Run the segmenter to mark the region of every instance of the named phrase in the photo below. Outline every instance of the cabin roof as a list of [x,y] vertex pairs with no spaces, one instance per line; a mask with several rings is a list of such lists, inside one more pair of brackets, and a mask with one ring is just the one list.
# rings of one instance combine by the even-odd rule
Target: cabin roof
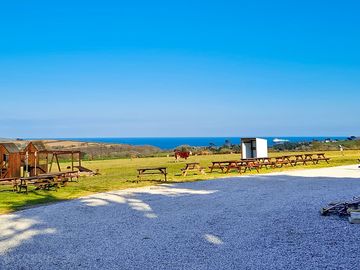
[[18,153],[20,151],[18,147],[17,148],[16,144],[12,143],[0,143],[0,145],[1,145],[10,153]]
[[244,137],[246,138],[242,138],[240,139],[246,141],[249,140],[267,140],[262,138],[256,137]]
[[31,142],[35,148],[39,151],[45,151],[47,150],[46,147],[42,141],[33,141]]

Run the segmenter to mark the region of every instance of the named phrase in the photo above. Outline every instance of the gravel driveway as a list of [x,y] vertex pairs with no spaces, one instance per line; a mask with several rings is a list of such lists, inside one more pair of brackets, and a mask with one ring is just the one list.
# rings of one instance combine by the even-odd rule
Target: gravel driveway
[[330,201],[348,199],[355,195],[360,195],[360,170],[355,166],[342,167],[212,180],[191,183],[171,184],[152,187],[103,193],[71,201],[33,208],[12,214],[0,216],[0,269],[269,269],[360,269],[360,225],[353,225],[338,217],[321,217],[318,210]]

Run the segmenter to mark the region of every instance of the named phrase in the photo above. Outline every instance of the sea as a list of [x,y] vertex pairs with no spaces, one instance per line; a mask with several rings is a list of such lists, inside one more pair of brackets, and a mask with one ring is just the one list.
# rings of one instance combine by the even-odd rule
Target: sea
[[[55,139],[70,140],[85,142],[89,142],[108,143],[117,144],[142,145],[149,145],[158,147],[164,150],[170,150],[175,148],[181,145],[188,145],[198,147],[203,147],[211,145],[220,146],[224,145],[225,141],[228,141],[232,144],[239,144],[241,139],[240,137],[144,137],[122,138],[110,138],[57,138]],[[277,143],[273,141],[285,141],[294,143],[297,142],[310,142],[315,140],[319,141],[323,141],[327,139],[334,140],[345,140],[349,137],[337,137],[326,136],[322,137],[261,137],[267,140],[270,147]]]

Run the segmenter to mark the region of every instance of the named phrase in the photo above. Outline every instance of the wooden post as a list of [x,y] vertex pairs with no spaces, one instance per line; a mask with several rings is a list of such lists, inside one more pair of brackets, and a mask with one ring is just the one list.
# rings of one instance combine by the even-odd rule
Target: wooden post
[[74,171],[74,154],[75,153],[71,152],[71,159],[72,163],[71,166],[71,170]]
[[79,167],[81,167],[81,152],[78,152],[79,158]]
[[28,173],[28,160],[29,156],[28,155],[28,151],[26,151],[25,158],[25,169],[27,175]]
[[59,172],[61,172],[60,164],[59,163],[58,156],[56,153],[55,156],[56,159]]
[[37,173],[37,151],[35,151],[34,154],[34,164],[35,162],[34,167],[34,173],[36,177]]
[[47,151],[46,156],[46,173],[50,172],[49,171],[49,160],[48,159],[49,155]]
[[51,159],[49,172],[51,172],[52,168],[53,161],[54,157],[54,153],[52,153],[52,158]]

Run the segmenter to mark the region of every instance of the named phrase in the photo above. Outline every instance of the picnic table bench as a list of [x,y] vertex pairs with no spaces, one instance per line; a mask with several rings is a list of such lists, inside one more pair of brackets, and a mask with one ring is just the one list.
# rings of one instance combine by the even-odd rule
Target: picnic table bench
[[198,171],[202,174],[206,174],[204,168],[199,165],[201,164],[197,162],[194,162],[190,163],[186,163],[185,168],[181,169],[182,171],[182,175],[185,176],[186,176],[189,171]]
[[145,175],[153,175],[157,174],[160,175],[164,175],[165,181],[167,181],[167,168],[165,167],[154,167],[150,168],[150,167],[148,168],[139,168],[137,169],[138,173],[137,178],[138,181],[142,179],[140,178]]

